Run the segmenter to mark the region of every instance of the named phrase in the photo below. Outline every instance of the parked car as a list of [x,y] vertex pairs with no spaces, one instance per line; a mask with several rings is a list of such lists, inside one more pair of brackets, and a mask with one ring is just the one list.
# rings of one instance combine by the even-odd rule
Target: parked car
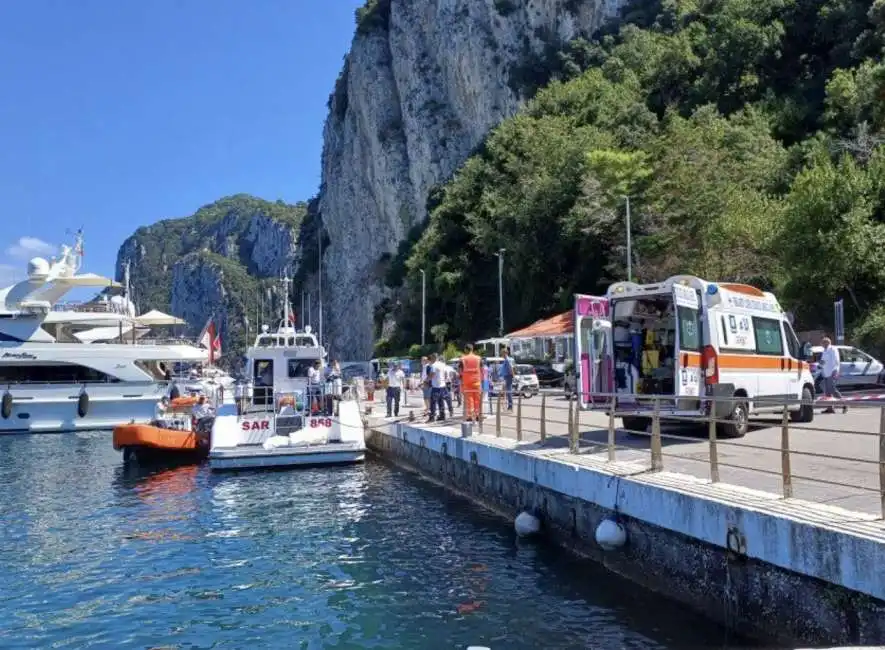
[[550,388],[562,387],[565,377],[564,373],[557,370],[549,363],[543,363],[534,366],[540,387],[552,387]]
[[[531,397],[538,394],[540,390],[540,384],[534,367],[528,364],[517,364],[513,366],[514,373],[513,392],[527,398]],[[496,396],[498,392],[503,390],[503,382],[499,379],[493,379],[490,391],[490,396]]]
[[[836,345],[840,358],[840,364],[839,375],[836,382],[838,388],[857,388],[882,383],[883,374],[885,374],[885,364],[856,347],[844,345]],[[821,372],[820,361],[823,350],[822,346],[813,346],[811,350],[810,367],[811,372],[815,379],[816,392],[821,393]]]

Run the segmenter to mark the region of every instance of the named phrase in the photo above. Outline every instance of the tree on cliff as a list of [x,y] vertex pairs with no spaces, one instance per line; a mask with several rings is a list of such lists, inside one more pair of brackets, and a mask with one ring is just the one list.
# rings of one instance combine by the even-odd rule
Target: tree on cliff
[[497,318],[497,248],[505,247],[505,321],[515,327],[570,306],[574,292],[596,292],[625,275],[624,195],[631,195],[636,272],[640,281],[656,281],[675,273],[696,273],[713,279],[751,282],[777,291],[805,326],[825,325],[831,300],[845,295],[848,315],[863,336],[885,342],[884,318],[865,323],[866,315],[885,313],[885,167],[885,67],[881,61],[885,36],[885,3],[854,0],[644,0],[626,5],[620,22],[589,43],[573,44],[545,60],[551,80],[520,113],[491,131],[483,146],[442,189],[421,237],[393,262],[406,271],[388,280],[409,290],[400,315],[400,344],[412,343],[420,334],[420,270],[426,270],[429,289],[427,321],[450,323],[449,338],[476,338],[495,331]]

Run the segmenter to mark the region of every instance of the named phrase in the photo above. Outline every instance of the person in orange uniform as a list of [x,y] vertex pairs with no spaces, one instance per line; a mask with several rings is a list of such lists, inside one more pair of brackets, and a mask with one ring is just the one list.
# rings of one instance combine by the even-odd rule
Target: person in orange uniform
[[478,421],[481,415],[481,388],[482,374],[480,357],[474,353],[474,349],[472,343],[465,346],[466,354],[461,357],[461,376],[462,390],[465,402],[465,418],[469,421]]

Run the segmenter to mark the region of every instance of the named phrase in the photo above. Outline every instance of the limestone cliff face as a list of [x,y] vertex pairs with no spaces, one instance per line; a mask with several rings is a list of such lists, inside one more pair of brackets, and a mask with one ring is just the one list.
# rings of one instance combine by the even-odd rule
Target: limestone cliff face
[[515,71],[550,47],[590,33],[618,11],[618,0],[369,0],[332,98],[324,132],[323,183],[317,208],[330,243],[324,253],[326,333],[329,344],[339,358],[366,359],[372,354],[374,310],[386,292],[377,269],[383,254],[393,254],[412,226],[425,220],[428,194],[434,186],[449,179],[494,126],[514,113],[524,100],[514,82]]

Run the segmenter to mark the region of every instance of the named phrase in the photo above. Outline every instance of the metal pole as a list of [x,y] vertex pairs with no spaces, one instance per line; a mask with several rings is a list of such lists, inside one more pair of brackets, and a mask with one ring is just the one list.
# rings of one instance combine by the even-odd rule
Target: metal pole
[[421,343],[422,349],[425,345],[426,331],[426,272],[422,269],[420,271],[422,278],[422,295],[421,318]]
[[504,333],[504,320],[503,297],[503,266],[504,260],[503,256],[507,249],[501,248],[497,254],[499,261],[499,306],[499,337],[503,337]]
[[632,243],[631,220],[630,197],[625,195],[626,203],[626,234],[627,256],[627,280],[632,283]]
[[323,335],[323,311],[322,288],[322,228],[318,228],[318,247],[319,251],[318,266],[318,287],[319,309],[319,316],[318,320],[319,328],[319,344],[322,346],[324,342]]
[[301,296],[301,305],[300,318],[299,318],[301,325],[301,329],[304,330],[305,320],[305,293],[302,289]]

